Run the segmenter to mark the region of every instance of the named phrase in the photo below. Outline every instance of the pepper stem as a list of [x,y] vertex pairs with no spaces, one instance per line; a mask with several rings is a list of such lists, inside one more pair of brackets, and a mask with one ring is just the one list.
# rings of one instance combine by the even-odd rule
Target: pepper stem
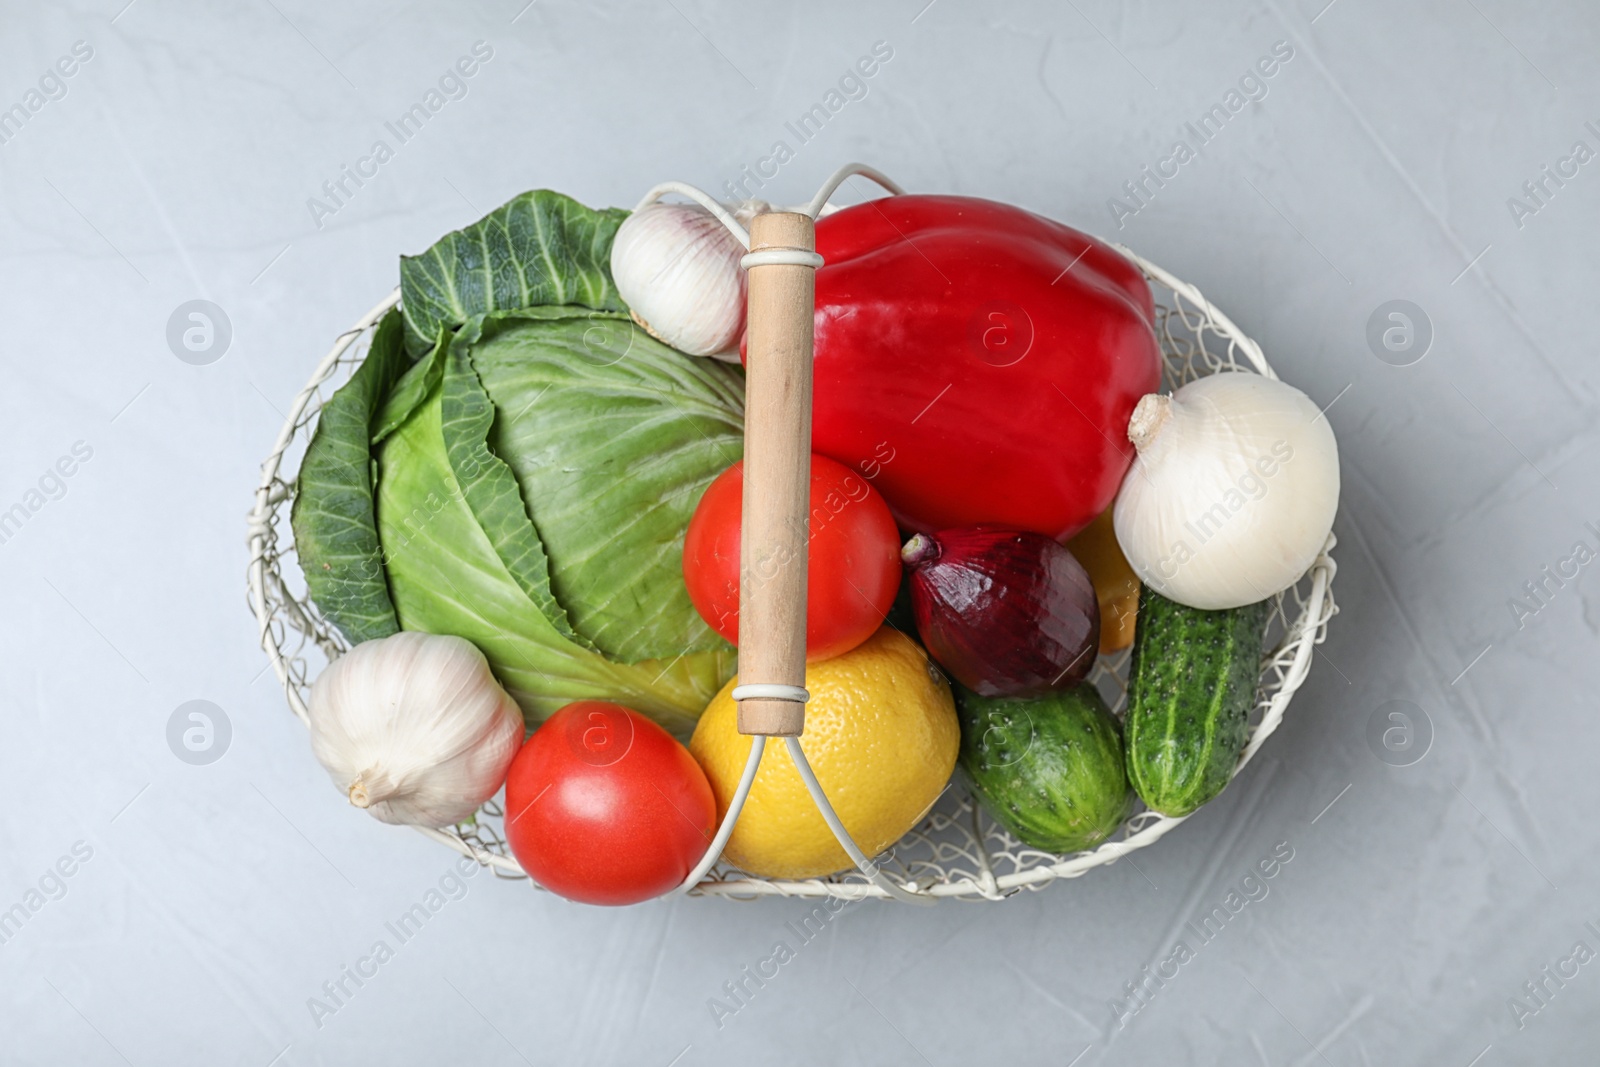
[[937,560],[941,554],[941,549],[937,542],[929,535],[918,533],[906,542],[901,551],[901,558],[905,565],[915,567]]

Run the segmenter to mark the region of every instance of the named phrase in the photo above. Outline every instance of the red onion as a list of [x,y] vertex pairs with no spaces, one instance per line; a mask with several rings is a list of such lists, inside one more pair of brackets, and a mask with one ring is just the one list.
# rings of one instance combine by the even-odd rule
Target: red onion
[[1005,528],[981,526],[914,535],[901,551],[910,574],[913,610],[918,631],[932,657],[963,685],[983,696],[1031,695],[1072,686],[1086,678],[1095,661],[1100,629],[1098,601],[1089,576],[1067,548],[1045,535]]

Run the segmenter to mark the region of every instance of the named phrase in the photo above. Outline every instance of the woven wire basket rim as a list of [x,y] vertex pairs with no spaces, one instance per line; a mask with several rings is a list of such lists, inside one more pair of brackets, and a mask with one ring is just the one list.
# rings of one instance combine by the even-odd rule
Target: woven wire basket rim
[[[917,897],[997,900],[1065,878],[1074,878],[1154,843],[1187,819],[1138,809],[1114,836],[1092,850],[1063,856],[1032,849],[1013,838],[954,780],[932,812],[877,863],[877,881],[858,869],[823,878],[789,881],[757,878],[721,863],[688,892],[692,895],[750,899],[766,896],[833,897],[849,900],[890,897],[881,876]],[[295,400],[262,470],[248,518],[248,597],[260,640],[292,710],[308,726],[309,669],[305,657],[313,646],[330,662],[348,649],[348,643],[304,595],[286,586],[281,562],[293,550],[290,536],[280,545],[280,518],[293,496],[293,475],[284,475],[285,460],[298,439],[309,440],[324,394],[342,368],[352,370],[365,355],[355,346],[401,298],[397,288],[338,338]],[[1335,539],[1332,535],[1302,580],[1277,597],[1272,627],[1282,633],[1264,657],[1249,739],[1232,774],[1236,777],[1280,724],[1290,701],[1309,673],[1314,647],[1325,639],[1329,620],[1338,612],[1331,593]],[[1258,345],[1194,287],[1121,245],[1113,245],[1173,299],[1157,302],[1157,332],[1163,355],[1163,385],[1174,387],[1203,374],[1231,370],[1277,378]],[[511,854],[499,826],[504,812],[491,800],[475,818],[449,829],[413,828],[505,877],[527,878]],[[1090,680],[1118,697],[1107,701],[1120,713],[1125,700],[1128,653],[1124,651],[1101,657]]]

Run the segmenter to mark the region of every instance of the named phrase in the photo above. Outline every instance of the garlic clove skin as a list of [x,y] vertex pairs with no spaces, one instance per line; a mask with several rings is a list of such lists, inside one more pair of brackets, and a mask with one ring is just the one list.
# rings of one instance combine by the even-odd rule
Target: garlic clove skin
[[1308,396],[1284,382],[1245,372],[1227,372],[1196,379],[1169,396],[1146,395],[1136,407],[1127,431],[1138,452],[1114,504],[1113,523],[1119,545],[1140,580],[1169,599],[1203,610],[1227,609],[1261,601],[1293,585],[1309,569],[1327,540],[1337,508],[1340,485],[1336,440],[1326,418]]
[[[611,251],[612,276],[635,321],[655,338],[690,355],[716,357],[737,361],[739,340],[743,331],[746,299],[746,276],[739,263],[746,250],[716,217],[699,205],[655,202],[629,216],[619,227]],[[735,213],[760,211],[742,205]]]
[[518,704],[499,686],[481,652],[466,639],[403,631],[386,638],[361,643],[322,672],[312,687],[309,711],[313,751],[340,791],[354,804],[386,823],[446,827],[468,818],[498,791],[524,736],[524,722]]

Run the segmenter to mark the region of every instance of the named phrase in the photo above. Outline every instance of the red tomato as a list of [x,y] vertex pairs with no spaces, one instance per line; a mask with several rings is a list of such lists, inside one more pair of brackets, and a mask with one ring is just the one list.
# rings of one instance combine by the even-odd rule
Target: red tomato
[[[811,455],[809,564],[807,586],[807,657],[810,662],[827,659],[853,649],[881,627],[894,600],[901,578],[898,529],[886,504],[864,476],[826,456]],[[687,528],[684,550],[684,574],[689,597],[705,621],[728,641],[737,644],[742,503],[742,461],[724,472],[708,486]]]
[[682,883],[707,849],[716,829],[716,804],[708,780],[688,751],[660,726],[634,710],[612,703],[582,700],[559,709],[526,741],[511,763],[506,784],[506,837],[513,853],[526,872],[548,890],[575,901],[602,905],[627,905],[662,895]]

